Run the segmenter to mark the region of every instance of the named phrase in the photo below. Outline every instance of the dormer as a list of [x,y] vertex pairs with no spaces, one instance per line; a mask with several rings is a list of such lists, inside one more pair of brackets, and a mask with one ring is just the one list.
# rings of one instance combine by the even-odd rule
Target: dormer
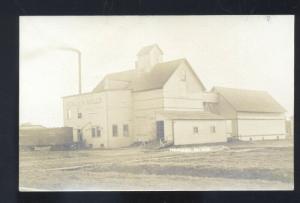
[[157,44],[153,44],[155,45],[152,45],[144,47],[138,52],[137,57],[136,66],[136,70],[139,72],[148,72],[157,64],[162,62],[163,60],[163,53],[162,51]]

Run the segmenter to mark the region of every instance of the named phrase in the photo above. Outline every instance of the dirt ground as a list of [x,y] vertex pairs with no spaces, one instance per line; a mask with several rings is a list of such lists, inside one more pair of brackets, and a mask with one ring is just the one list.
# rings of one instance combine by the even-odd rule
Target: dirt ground
[[[20,152],[19,170],[19,186],[21,191],[34,191],[43,190],[47,191],[94,190],[100,191],[105,190],[149,190],[153,191],[158,190],[289,190],[293,189],[294,182],[293,175],[293,143],[290,139],[280,141],[263,141],[250,143],[226,144],[206,147],[220,150],[189,152],[172,151],[170,148],[160,149],[147,149],[140,147],[112,150],[108,149],[104,150],[60,151],[44,151]],[[201,150],[204,146],[189,146],[190,149],[197,148]]]

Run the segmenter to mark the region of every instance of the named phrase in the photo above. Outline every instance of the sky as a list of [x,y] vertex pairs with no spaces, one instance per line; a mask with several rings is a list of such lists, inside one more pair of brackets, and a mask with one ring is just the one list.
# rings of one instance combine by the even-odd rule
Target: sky
[[20,17],[20,104],[19,108],[20,124],[27,122],[43,125],[49,127],[59,127],[63,125],[62,97],[78,93],[78,57],[76,52],[62,49],[62,47],[72,48],[80,51],[82,55],[82,92],[89,92],[97,85],[106,74],[135,68],[136,54],[142,47],[156,43],[164,52],[164,62],[180,58],[186,58],[208,90],[215,86],[220,86],[268,91],[287,111],[287,116],[293,115],[294,103],[294,16],[287,15],[283,16],[273,16],[26,16]]

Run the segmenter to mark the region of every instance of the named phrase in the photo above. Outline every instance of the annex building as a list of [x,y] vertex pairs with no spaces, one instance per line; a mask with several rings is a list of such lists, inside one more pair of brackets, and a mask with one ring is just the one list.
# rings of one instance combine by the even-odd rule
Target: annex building
[[[243,116],[249,120],[248,117],[254,116],[256,121],[259,116],[263,118],[274,115],[280,124],[276,132],[272,132],[276,137],[280,135],[285,136],[281,123],[285,112],[283,108],[278,112],[264,112],[260,115],[260,109],[250,115],[248,111],[240,113],[238,109],[234,108],[235,116],[229,117],[221,109],[224,105],[223,101],[226,96],[218,89],[207,91],[189,63],[186,59],[180,59],[164,62],[162,51],[156,44],[142,48],[138,53],[135,69],[106,75],[91,92],[63,97],[64,127],[73,127],[73,141],[81,142],[94,148],[104,147],[109,148],[125,147],[135,142],[157,140],[177,145],[226,142],[228,137],[238,136],[232,126],[236,126],[235,121]],[[259,127],[265,128],[265,122],[246,123],[246,124],[239,123],[239,132],[243,132],[241,126],[254,124]],[[267,123],[268,126],[276,123]]]

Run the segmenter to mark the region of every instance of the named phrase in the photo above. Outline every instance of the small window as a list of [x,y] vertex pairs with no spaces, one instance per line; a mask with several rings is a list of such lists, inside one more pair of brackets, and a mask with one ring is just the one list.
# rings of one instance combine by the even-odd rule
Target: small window
[[194,134],[198,134],[199,130],[198,127],[193,127],[193,130]]
[[81,119],[82,117],[82,113],[78,113],[77,117],[79,118],[77,119]]
[[72,113],[70,109],[67,111],[67,119],[71,119],[72,114],[70,113]]
[[101,136],[101,132],[100,127],[98,127],[96,128],[97,132],[97,137],[100,137]]
[[217,132],[216,131],[216,130],[215,126],[211,126],[210,128],[210,132],[213,133]]
[[124,124],[123,127],[123,136],[128,137],[129,135],[129,133],[128,124]]
[[95,128],[91,128],[92,136],[93,137],[97,136],[96,135],[96,129]]
[[112,125],[113,136],[115,137],[118,136],[118,129],[117,125]]

